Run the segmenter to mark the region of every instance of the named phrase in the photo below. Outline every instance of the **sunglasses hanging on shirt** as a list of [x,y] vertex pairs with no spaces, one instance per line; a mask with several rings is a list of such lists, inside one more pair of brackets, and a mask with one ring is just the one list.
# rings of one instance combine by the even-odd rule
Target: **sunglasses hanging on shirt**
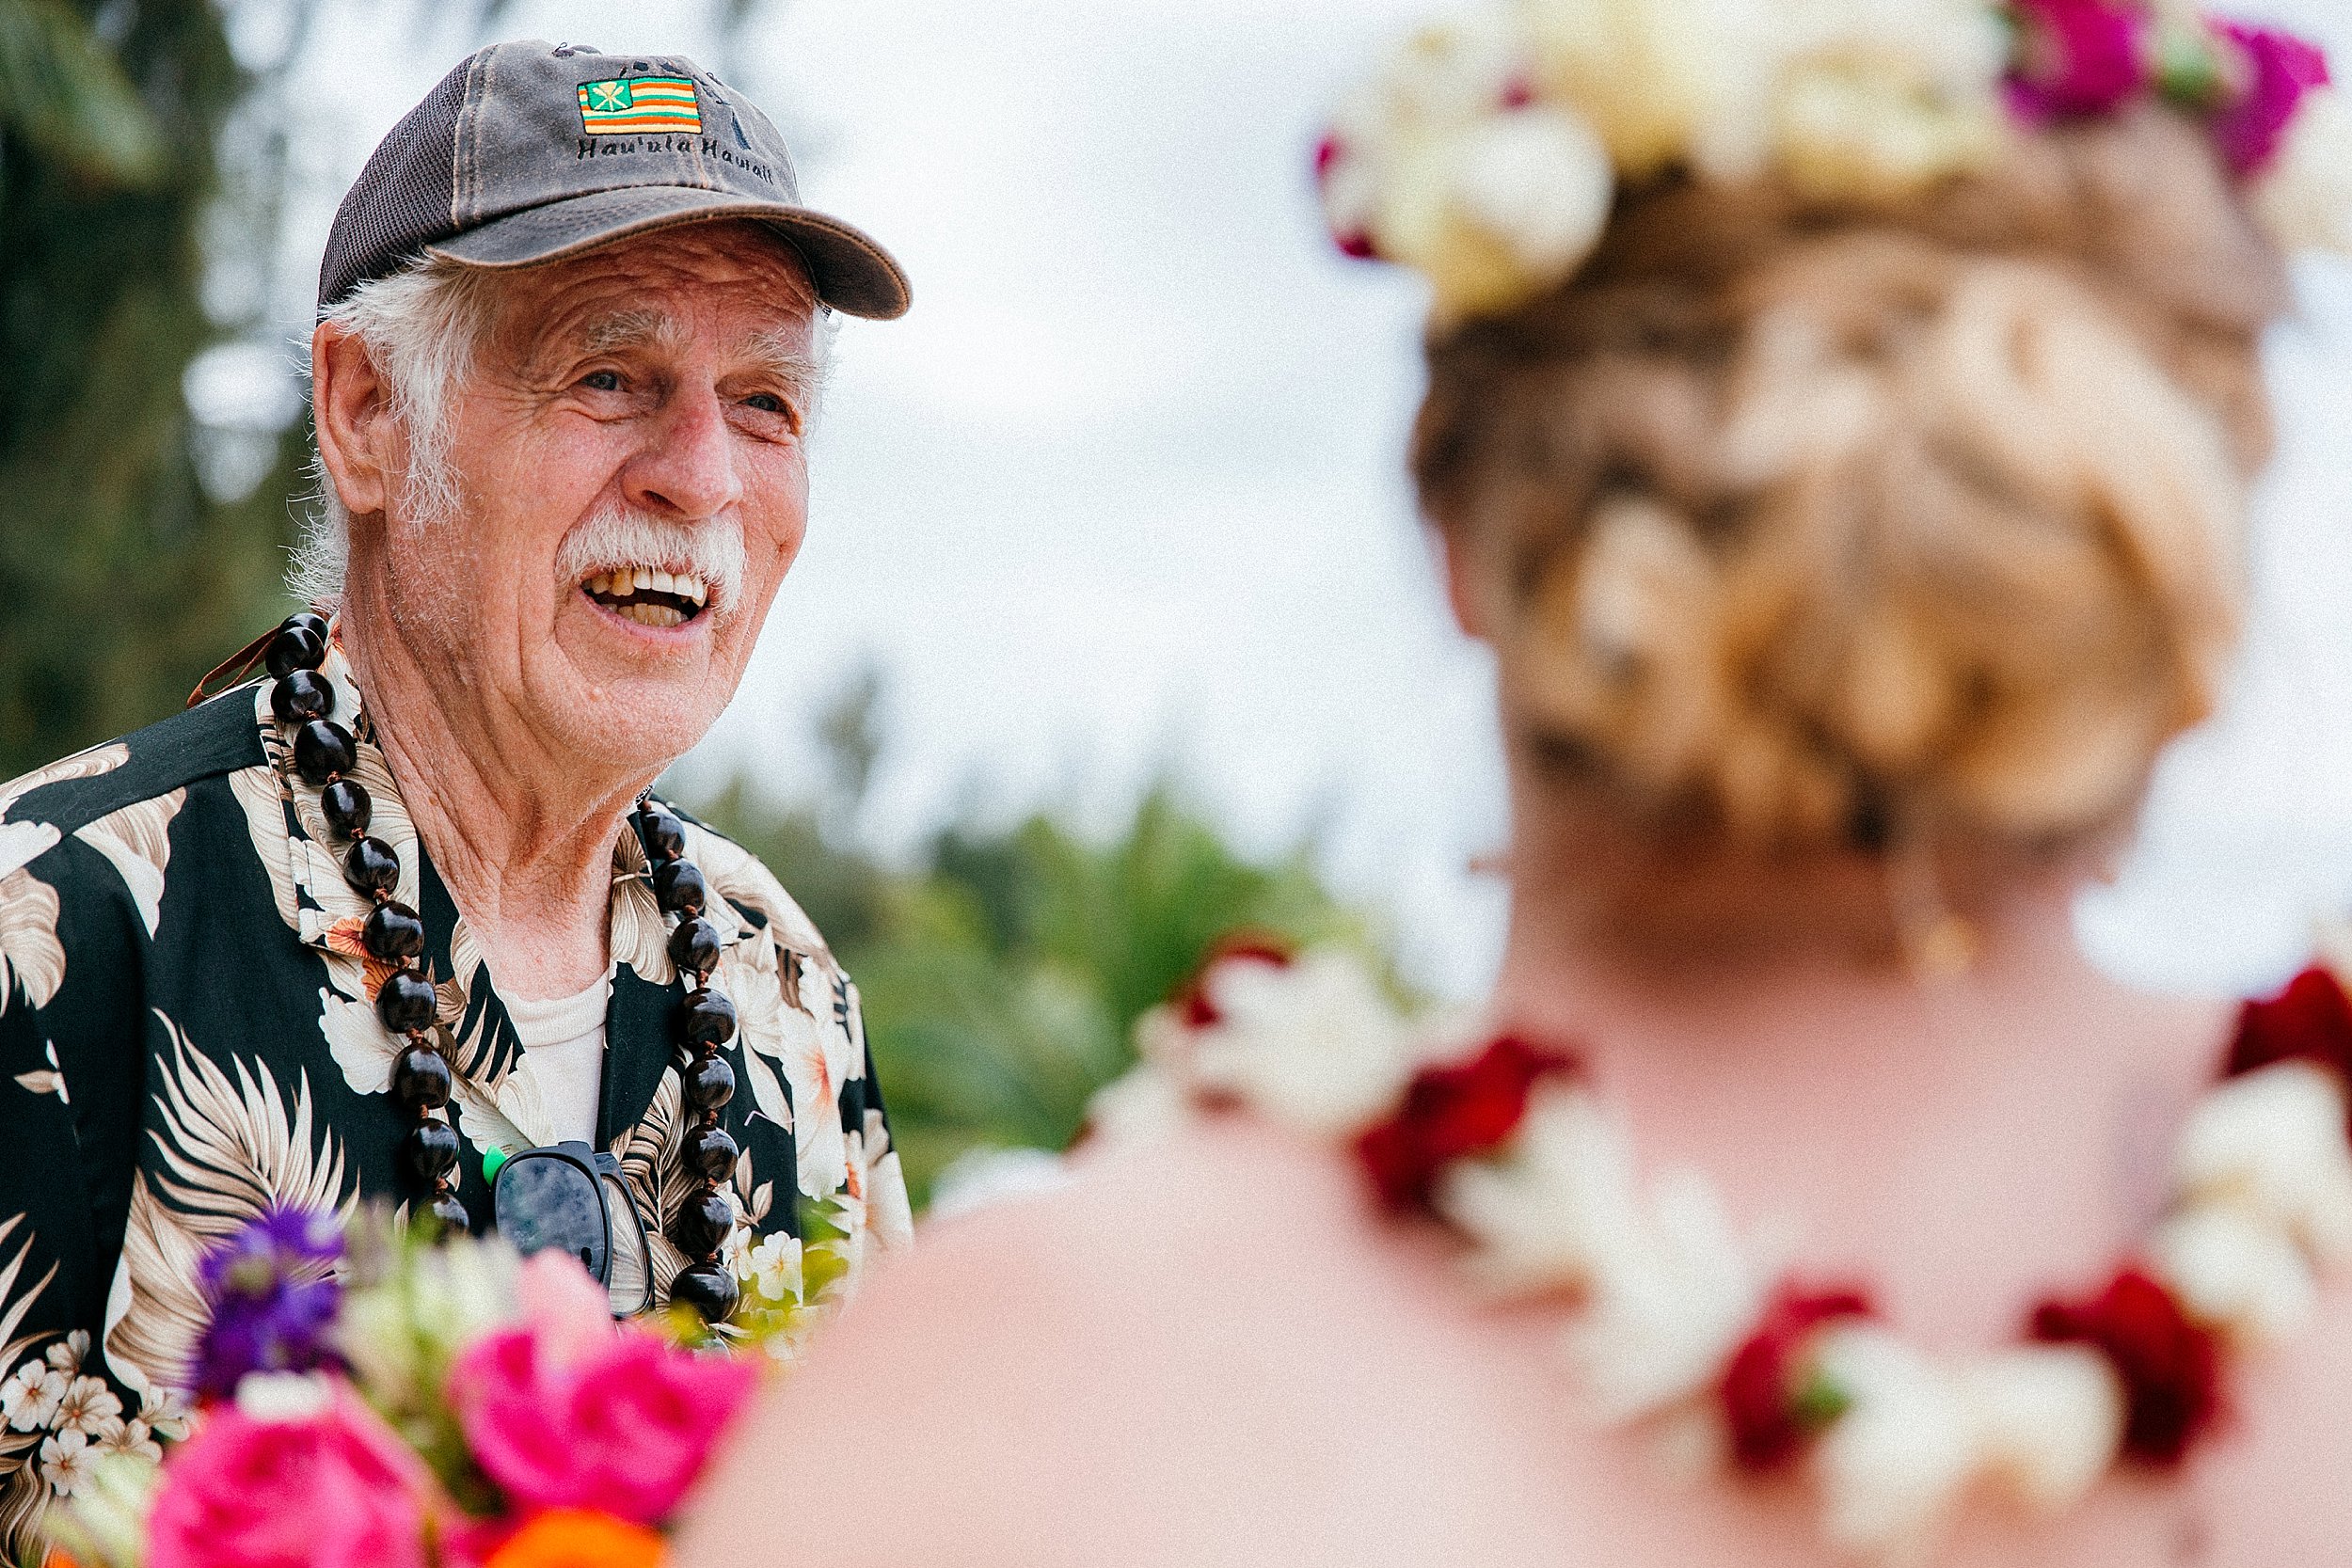
[[554,1247],[577,1258],[589,1274],[607,1289],[615,1318],[633,1316],[651,1304],[652,1287],[650,1249],[646,1234],[612,1153],[593,1150],[586,1142],[569,1141],[519,1152],[498,1165],[493,1185],[494,1218],[498,1232],[525,1256]]

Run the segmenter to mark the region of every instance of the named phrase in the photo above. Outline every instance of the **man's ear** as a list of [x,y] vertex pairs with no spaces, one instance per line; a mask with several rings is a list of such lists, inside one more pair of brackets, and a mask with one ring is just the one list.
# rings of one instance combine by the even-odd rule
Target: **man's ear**
[[385,512],[391,496],[391,476],[398,471],[400,433],[392,416],[390,388],[357,335],[333,323],[321,323],[314,330],[312,343],[312,410],[317,446],[326,476],[350,515],[360,516]]

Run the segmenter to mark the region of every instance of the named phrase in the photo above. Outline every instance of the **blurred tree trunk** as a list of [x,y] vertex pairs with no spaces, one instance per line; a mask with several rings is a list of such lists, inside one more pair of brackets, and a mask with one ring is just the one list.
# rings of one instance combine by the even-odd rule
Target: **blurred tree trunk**
[[0,778],[174,711],[197,677],[280,610],[282,555],[302,451],[299,424],[278,442],[274,467],[241,501],[208,498],[196,466],[183,378],[195,356],[225,334],[205,314],[203,229],[219,185],[217,138],[249,85],[230,50],[221,12],[205,0],[0,0]]

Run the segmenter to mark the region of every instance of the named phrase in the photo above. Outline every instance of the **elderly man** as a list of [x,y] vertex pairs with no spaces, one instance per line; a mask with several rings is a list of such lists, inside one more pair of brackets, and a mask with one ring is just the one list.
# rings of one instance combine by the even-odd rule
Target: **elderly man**
[[690,61],[512,42],[467,59],[385,138],[342,206],[326,251],[311,358],[323,507],[298,572],[323,614],[295,616],[265,646],[270,677],[0,788],[0,1495],[13,1556],[43,1497],[75,1490],[98,1452],[173,1434],[195,1368],[206,1250],[268,1207],[375,1199],[580,1250],[627,1309],[675,1299],[723,1319],[744,1289],[792,1289],[803,1233],[832,1275],[908,1234],[908,1207],[866,1054],[856,994],[799,908],[747,852],[645,798],[660,769],[705,734],[733,692],[805,529],[806,447],[830,309],[892,318],[908,305],[898,265],[860,231],[801,205],[785,146],[761,113]]

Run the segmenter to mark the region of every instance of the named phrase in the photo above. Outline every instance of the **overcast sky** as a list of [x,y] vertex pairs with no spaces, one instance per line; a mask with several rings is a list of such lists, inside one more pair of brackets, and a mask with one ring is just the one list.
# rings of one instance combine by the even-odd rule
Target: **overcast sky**
[[[703,56],[797,132],[804,194],[883,238],[914,276],[917,309],[900,324],[849,323],[816,456],[812,531],[741,695],[697,762],[747,765],[787,797],[811,779],[808,719],[863,659],[889,678],[891,738],[870,831],[902,847],[952,810],[1059,802],[1104,823],[1155,770],[1171,767],[1245,844],[1271,849],[1314,829],[1338,883],[1391,911],[1414,971],[1448,991],[1475,994],[1499,952],[1501,893],[1466,868],[1502,835],[1488,662],[1450,628],[1401,478],[1402,439],[1419,388],[1415,281],[1328,252],[1303,173],[1322,113],[1380,41],[1429,10],[1422,0],[801,0],[772,10],[723,62],[692,5],[568,2],[511,8],[502,33]],[[2315,262],[2303,272],[2304,312],[2274,349],[2285,453],[2265,494],[2255,552],[2260,614],[2230,711],[2170,759],[2140,851],[2122,886],[2085,906],[2092,948],[2133,977],[2188,990],[2261,985],[2297,960],[2316,910],[2352,903],[2352,263]],[[321,13],[295,78],[296,154],[314,197],[295,212],[286,286],[299,320],[332,203],[376,139],[471,43],[346,1]],[[2352,17],[2339,0],[2245,8],[2295,20],[2352,59]],[[268,8],[246,8],[246,48],[276,48]]]

